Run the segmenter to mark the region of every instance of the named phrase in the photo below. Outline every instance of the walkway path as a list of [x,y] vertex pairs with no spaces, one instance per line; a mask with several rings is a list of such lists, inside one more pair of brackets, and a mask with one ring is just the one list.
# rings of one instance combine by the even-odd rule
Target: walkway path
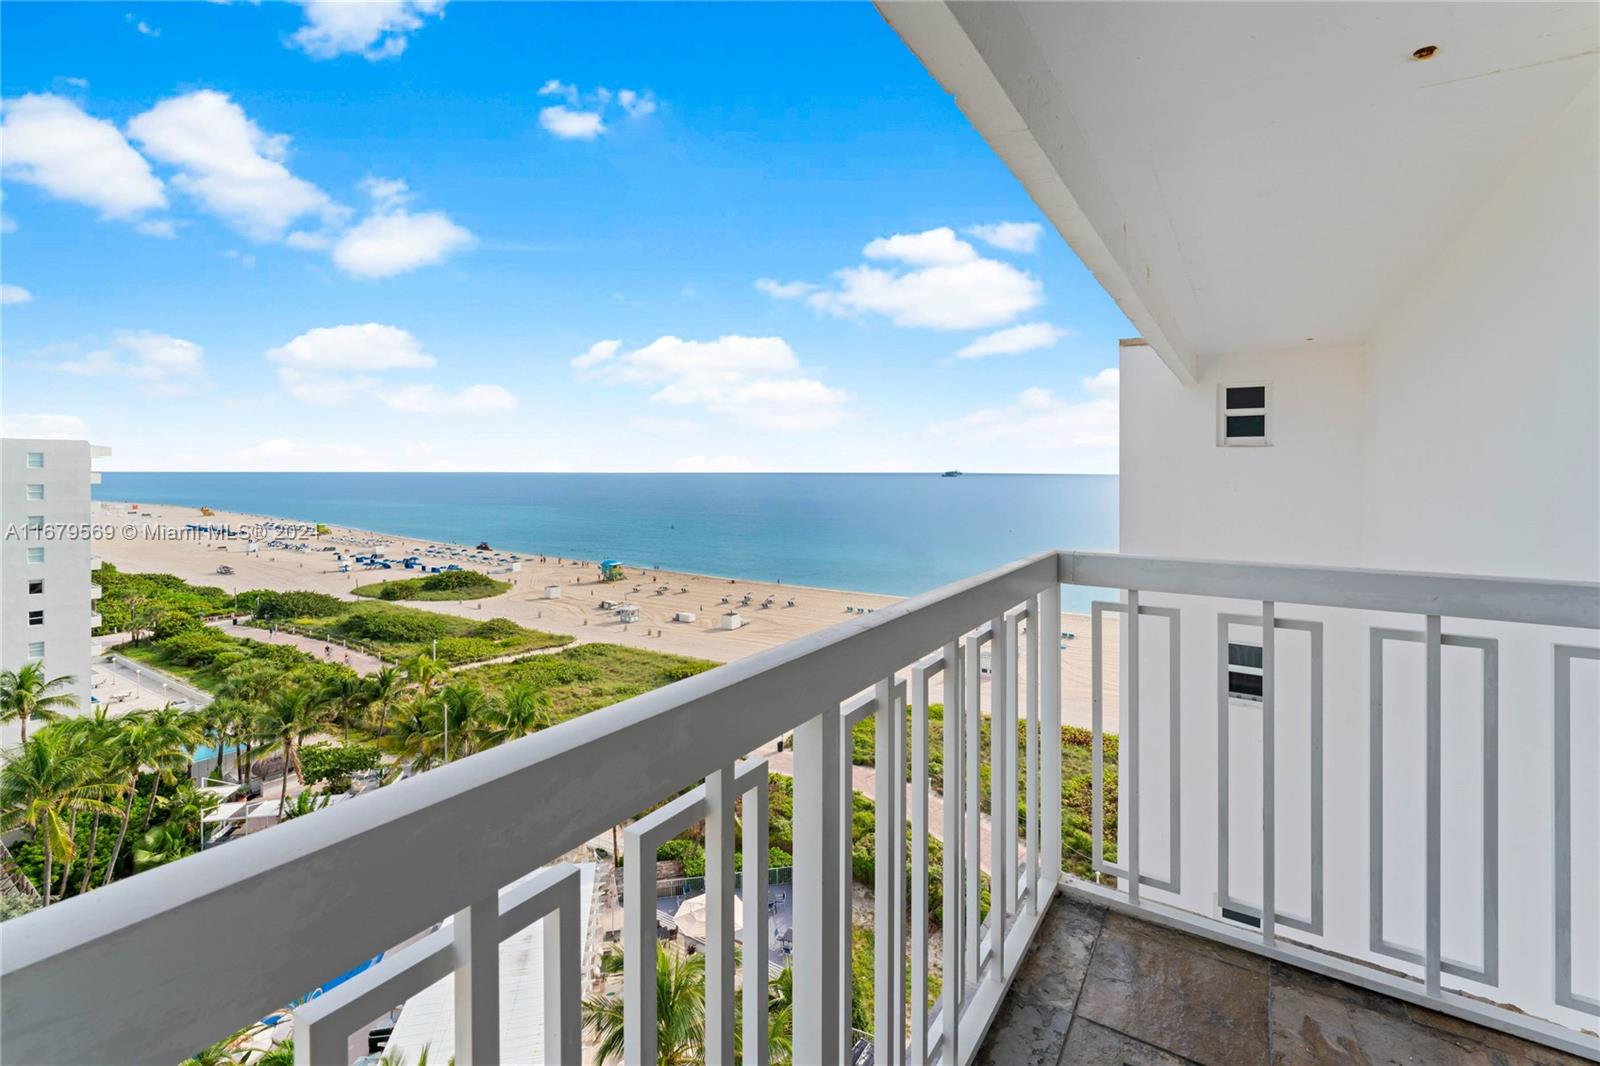
[[[266,628],[241,623],[236,626],[229,617],[208,621],[209,625],[232,636],[244,637],[264,643],[292,646],[320,660],[346,664],[363,676],[376,673],[382,664],[378,658],[367,653],[348,648],[334,641],[322,640],[282,631],[272,632]],[[327,648],[333,649],[331,655],[324,653]]]

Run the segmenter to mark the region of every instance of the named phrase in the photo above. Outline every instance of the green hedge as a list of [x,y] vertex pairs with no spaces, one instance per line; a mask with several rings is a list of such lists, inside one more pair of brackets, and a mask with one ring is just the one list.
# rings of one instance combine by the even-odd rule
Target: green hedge
[[510,583],[493,579],[478,571],[465,569],[457,571],[446,571],[421,577],[390,580],[360,586],[352,590],[355,595],[390,601],[405,600],[454,600],[477,599],[500,594],[513,587]]

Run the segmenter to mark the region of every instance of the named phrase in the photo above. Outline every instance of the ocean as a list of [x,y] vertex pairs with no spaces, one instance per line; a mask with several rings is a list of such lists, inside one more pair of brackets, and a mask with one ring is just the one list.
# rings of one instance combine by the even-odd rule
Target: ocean
[[[408,536],[589,559],[616,559],[628,564],[763,581],[898,595],[912,595],[1046,549],[1117,550],[1118,484],[1115,476],[970,474],[950,479],[934,474],[167,473],[106,473],[94,492],[95,499],[198,506],[350,526]],[[1064,608],[1081,611],[1089,596],[1067,587]]]

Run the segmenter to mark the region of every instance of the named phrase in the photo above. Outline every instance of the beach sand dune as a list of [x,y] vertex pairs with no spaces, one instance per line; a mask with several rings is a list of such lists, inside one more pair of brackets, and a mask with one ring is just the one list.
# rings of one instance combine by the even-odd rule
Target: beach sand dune
[[[500,564],[473,561],[479,554],[467,546],[335,526],[319,537],[304,537],[311,551],[266,548],[248,554],[244,537],[165,538],[158,530],[183,530],[192,523],[238,528],[291,521],[262,515],[222,512],[204,516],[197,508],[163,505],[102,504],[95,520],[118,534],[97,543],[95,553],[123,571],[172,573],[195,584],[220,586],[232,594],[253,589],[312,590],[352,600],[355,586],[418,575],[402,568],[340,572],[333,553],[317,550],[328,545],[346,552],[379,550],[392,559],[419,553],[428,563],[455,562],[513,583],[509,592],[478,601],[406,601],[408,606],[479,619],[503,617],[532,628],[570,635],[582,642],[616,643],[727,663],[854,617],[854,612],[880,609],[898,601],[897,597],[648,569],[625,563],[623,581],[601,582],[597,560],[575,560],[518,552],[519,569],[505,572]],[[1089,618],[1064,614],[1063,629],[1076,635],[1062,650],[1063,718],[1067,724],[1090,725]],[[1103,660],[1108,732],[1116,729],[1118,636],[1115,616],[1108,616]],[[614,610],[601,610],[601,601],[624,601],[638,608],[637,622],[622,623]],[[743,625],[731,631],[721,628],[722,615],[737,610]],[[673,620],[683,612],[695,615],[692,623]],[[546,598],[546,587],[559,588],[559,598]],[[233,574],[218,575],[220,566],[232,567]]]

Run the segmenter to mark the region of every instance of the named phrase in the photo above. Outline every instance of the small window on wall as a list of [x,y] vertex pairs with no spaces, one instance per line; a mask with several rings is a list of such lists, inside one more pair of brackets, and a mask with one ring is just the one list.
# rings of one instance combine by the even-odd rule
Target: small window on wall
[[36,595],[43,594],[44,590],[44,579],[34,579],[28,581],[28,591],[29,595]]
[[45,654],[45,642],[40,641],[29,642],[27,652],[29,659],[36,660],[43,659]]
[[1267,421],[1270,387],[1264,383],[1248,384],[1226,384],[1218,387],[1218,445],[1223,446],[1264,446],[1270,444]]
[[41,501],[45,499],[45,486],[41,483],[29,483],[26,488],[26,499],[32,501]]
[[43,610],[31,610],[28,615],[28,624],[31,626],[43,625],[45,620],[45,614]]
[[26,464],[27,468],[32,469],[42,469],[45,465],[44,452],[28,452]]
[[26,554],[27,563],[32,564],[41,564],[45,562],[45,549],[42,547],[27,547]]
[[1264,673],[1262,648],[1258,645],[1230,642],[1228,646],[1228,694],[1230,699],[1262,702]]

